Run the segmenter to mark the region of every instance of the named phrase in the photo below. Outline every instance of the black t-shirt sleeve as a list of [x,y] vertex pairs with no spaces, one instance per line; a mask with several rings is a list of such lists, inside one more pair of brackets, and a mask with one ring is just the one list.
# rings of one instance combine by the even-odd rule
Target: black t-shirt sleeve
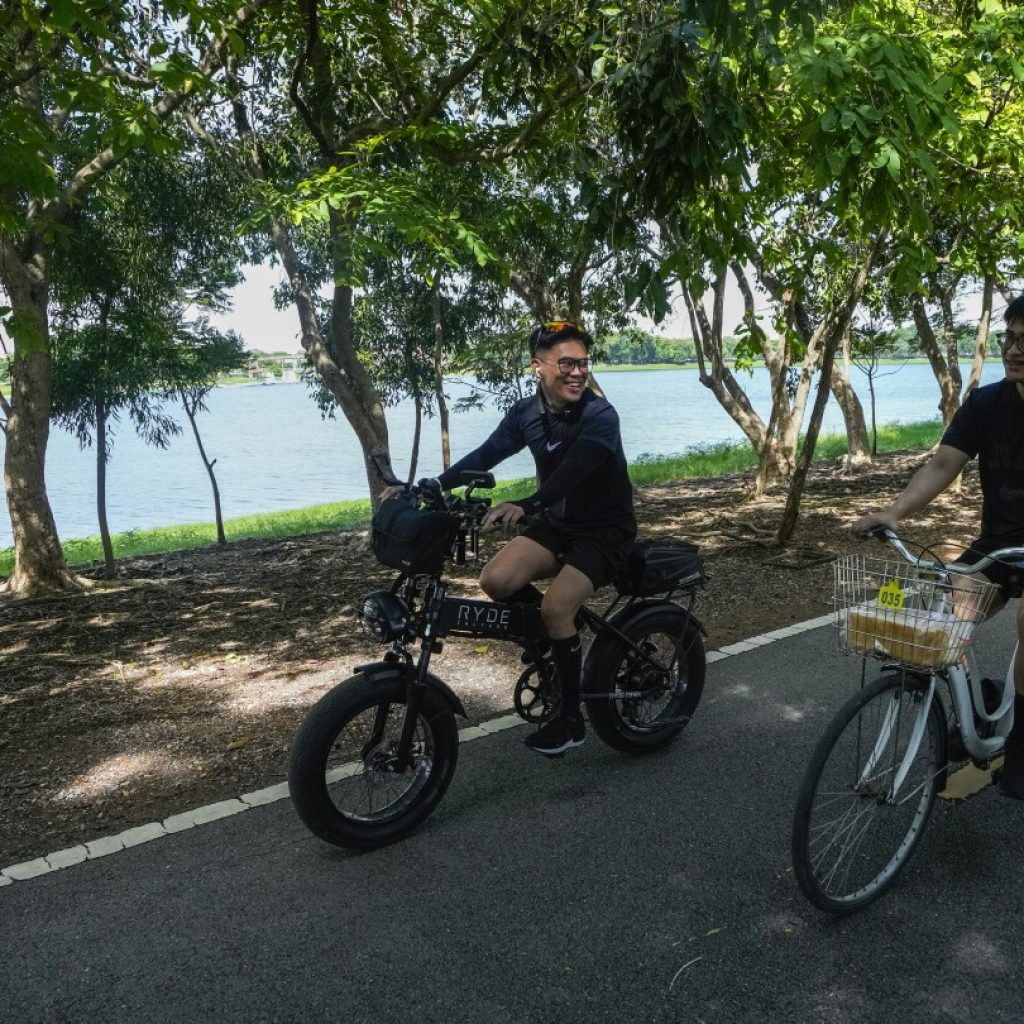
[[980,423],[978,393],[975,389],[955,414],[949,426],[944,433],[940,443],[957,449],[963,452],[970,458],[977,457],[980,448],[979,429]]
[[532,514],[559,503],[568,497],[580,483],[597,470],[612,457],[613,451],[600,441],[593,439],[585,439],[582,435],[570,448],[561,464],[557,467],[534,495],[512,503],[521,506],[527,514]]
[[465,456],[438,477],[442,489],[447,490],[459,485],[460,474],[466,470],[486,472],[522,449],[526,442],[521,429],[518,407],[514,407],[503,419],[497,428],[483,444]]

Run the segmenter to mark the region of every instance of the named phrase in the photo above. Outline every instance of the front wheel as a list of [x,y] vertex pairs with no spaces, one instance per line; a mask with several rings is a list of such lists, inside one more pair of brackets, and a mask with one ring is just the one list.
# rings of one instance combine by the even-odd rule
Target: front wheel
[[946,722],[938,696],[923,681],[897,673],[884,675],[855,694],[836,715],[812,754],[801,784],[793,821],[792,852],[795,876],[806,897],[820,909],[841,914],[860,909],[883,893],[908,861],[927,824],[946,766]]
[[401,765],[396,754],[406,710],[406,682],[397,675],[380,681],[361,675],[348,679],[327,693],[307,714],[293,742],[289,773],[289,790],[293,804],[305,825],[318,837],[331,844],[354,849],[374,849],[404,838],[433,811],[450,783],[457,761],[458,733],[453,711],[443,696],[428,686],[424,691],[416,720],[408,763]]
[[635,645],[635,649],[612,635],[600,636],[591,649],[585,687],[596,696],[586,702],[593,729],[605,743],[626,753],[641,754],[664,748],[685,727],[694,713],[703,691],[706,668],[705,652],[699,628],[690,615],[678,606],[667,602],[643,609],[617,627]]

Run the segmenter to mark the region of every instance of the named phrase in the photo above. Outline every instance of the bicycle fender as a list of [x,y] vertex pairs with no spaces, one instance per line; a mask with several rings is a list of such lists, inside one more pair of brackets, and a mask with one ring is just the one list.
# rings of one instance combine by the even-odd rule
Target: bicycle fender
[[627,619],[653,608],[668,607],[681,610],[687,618],[698,630],[702,636],[707,636],[707,631],[698,617],[689,610],[676,602],[665,598],[654,597],[639,600],[615,613],[608,621],[617,628],[621,628],[621,623]]
[[[384,662],[378,662],[355,666],[354,672],[365,675],[373,682],[382,682],[396,677],[405,680],[412,668],[399,664]],[[442,694],[452,708],[455,713],[464,718],[469,718],[460,699],[446,682],[428,671],[425,678],[426,683]]]

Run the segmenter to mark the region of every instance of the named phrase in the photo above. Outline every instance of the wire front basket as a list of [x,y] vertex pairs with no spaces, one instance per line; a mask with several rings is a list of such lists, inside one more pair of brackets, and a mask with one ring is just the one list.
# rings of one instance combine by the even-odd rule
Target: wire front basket
[[917,668],[938,669],[961,661],[977,626],[983,619],[998,588],[983,577],[958,575],[917,567],[902,560],[849,554],[838,559],[834,565],[835,603],[839,650]]

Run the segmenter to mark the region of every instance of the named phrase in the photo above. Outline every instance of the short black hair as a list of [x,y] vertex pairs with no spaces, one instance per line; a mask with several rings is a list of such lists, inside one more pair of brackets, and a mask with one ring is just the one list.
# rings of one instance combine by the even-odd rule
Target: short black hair
[[1004,313],[1004,320],[1007,324],[1012,320],[1020,319],[1024,321],[1024,292],[1012,300],[1007,306]]
[[579,322],[568,320],[546,322],[537,326],[530,335],[528,340],[530,356],[535,356],[537,351],[545,351],[562,342],[572,340],[577,340],[589,351],[593,343],[592,337]]

